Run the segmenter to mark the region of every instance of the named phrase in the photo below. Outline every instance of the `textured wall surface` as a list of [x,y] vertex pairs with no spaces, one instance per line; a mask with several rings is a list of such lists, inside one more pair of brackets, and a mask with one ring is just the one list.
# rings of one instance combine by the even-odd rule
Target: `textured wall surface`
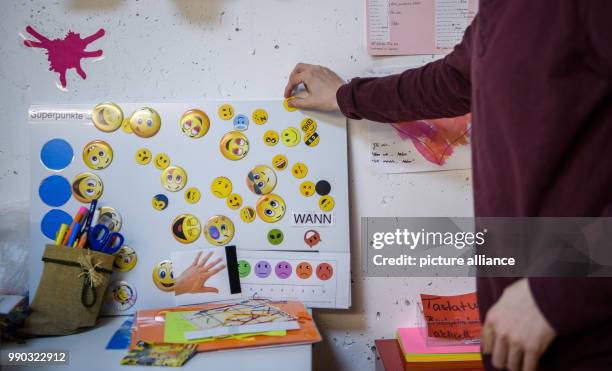
[[[371,65],[421,64],[430,57],[374,58],[367,55],[365,44],[365,3],[357,0],[311,0],[189,1],[185,0],[129,1],[112,0],[20,1],[5,0],[0,6],[0,205],[28,199],[29,161],[26,115],[28,106],[34,103],[96,103],[107,100],[126,101],[173,101],[207,99],[277,98],[281,96],[287,75],[297,61],[327,65],[347,78],[359,74]],[[396,327],[416,324],[416,300],[420,292],[446,294],[462,293],[474,289],[471,279],[402,279],[366,278],[361,275],[358,244],[359,218],[363,216],[470,216],[472,212],[471,179],[469,171],[417,174],[378,175],[368,167],[368,144],[367,127],[361,121],[350,122],[350,156],[353,264],[352,309],[347,311],[314,311],[325,341],[315,346],[314,364],[317,369],[374,369],[374,338],[393,337]],[[82,62],[88,79],[82,81],[72,69],[68,73],[67,90],[58,89],[58,75],[49,71],[45,53],[23,46],[22,36],[30,38],[24,30],[28,24],[50,38],[61,38],[69,29],[87,36],[104,27],[107,35],[90,45],[89,50],[104,49],[103,59]]]

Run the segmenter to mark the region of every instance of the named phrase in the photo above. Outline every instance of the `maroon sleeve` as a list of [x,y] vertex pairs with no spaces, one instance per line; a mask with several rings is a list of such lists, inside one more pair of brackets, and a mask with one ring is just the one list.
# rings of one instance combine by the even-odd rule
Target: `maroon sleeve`
[[408,70],[400,74],[379,78],[355,78],[337,90],[337,102],[344,115],[353,119],[359,119],[363,118],[380,122],[397,122],[421,119],[428,119],[459,116],[470,112],[471,90],[470,73],[473,26],[478,18],[477,16],[465,32],[462,42],[456,46],[452,52],[444,58],[430,63],[422,67]]

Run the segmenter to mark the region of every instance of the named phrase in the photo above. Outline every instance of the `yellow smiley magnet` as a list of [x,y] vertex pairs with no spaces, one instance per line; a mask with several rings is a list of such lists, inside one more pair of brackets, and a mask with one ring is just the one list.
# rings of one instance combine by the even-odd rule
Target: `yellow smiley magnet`
[[219,118],[223,120],[230,120],[233,118],[234,114],[234,108],[230,105],[228,104],[224,104],[219,107],[218,112]]
[[147,138],[151,137],[158,133],[161,127],[161,119],[158,113],[153,109],[148,107],[144,107],[139,109],[132,114],[130,118],[130,123],[133,133],[140,137]]
[[127,272],[133,269],[137,262],[137,256],[135,251],[130,247],[124,244],[117,253],[116,253],[113,264],[116,269],[121,272]]
[[307,175],[308,169],[306,165],[300,162],[293,164],[292,171],[292,173],[296,178],[301,179],[305,177]]
[[211,184],[211,191],[216,197],[220,198],[224,198],[228,196],[232,191],[232,183],[228,178],[224,177],[216,177]]
[[201,197],[201,194],[198,188],[194,187],[187,188],[184,194],[185,201],[191,204],[194,204],[200,201]]
[[268,223],[273,223],[281,220],[285,213],[286,209],[285,202],[279,195],[271,193],[272,194],[265,195],[259,198],[257,202],[256,208],[257,214],[259,218]]
[[181,131],[187,136],[194,139],[200,138],[207,134],[209,130],[210,126],[210,122],[209,118],[206,113],[202,111],[197,109],[193,109],[184,113],[181,118],[179,124]]
[[312,196],[315,192],[315,185],[313,182],[309,181],[305,181],[300,184],[300,192],[303,196],[308,197]]
[[297,108],[295,107],[290,106],[288,103],[290,100],[295,98],[296,97],[292,96],[283,100],[283,106],[287,111],[292,112],[297,110]]
[[222,138],[220,142],[220,150],[223,156],[228,159],[234,161],[239,160],[243,158],[248,154],[249,148],[249,144],[248,140],[244,134],[238,131],[232,131],[225,134]]
[[242,208],[240,212],[240,219],[247,223],[251,223],[255,218],[256,214],[255,209],[249,206],[247,206]]
[[226,203],[229,208],[233,210],[235,210],[241,207],[243,201],[241,196],[237,194],[231,194],[226,198]]
[[254,122],[258,125],[262,125],[266,123],[268,119],[268,114],[265,110],[260,108],[261,109],[256,109],[252,114],[253,123]]
[[246,182],[249,189],[254,193],[258,195],[266,194],[271,193],[274,189],[277,182],[277,178],[275,172],[269,167],[265,165],[258,165],[251,169],[247,175]]
[[161,290],[166,292],[170,292],[174,290],[175,281],[174,280],[172,261],[168,260],[164,260],[156,264],[155,263],[152,273],[152,277],[153,281],[157,288]]
[[233,222],[228,217],[221,215],[216,215],[208,219],[203,233],[204,233],[206,240],[213,245],[217,246],[221,246],[226,244],[230,242],[234,235],[235,231]]
[[102,195],[103,191],[103,184],[101,180],[96,174],[84,172],[77,175],[73,180],[71,188],[73,196],[79,201],[83,203],[90,203],[91,201],[99,199]]
[[162,173],[160,178],[162,186],[166,189],[171,192],[175,192],[179,191],[184,188],[187,182],[187,174],[184,169],[179,166],[170,166],[165,169]]
[[273,130],[269,130],[264,133],[263,139],[264,143],[268,146],[274,146],[278,143],[279,139],[279,136],[277,132]]
[[130,122],[130,117],[125,117],[127,118],[124,118],[122,123],[121,126],[122,131],[127,134],[132,134],[133,132]]
[[323,211],[330,211],[334,208],[335,204],[334,200],[331,196],[327,195],[320,198],[318,204],[319,202],[319,208]]
[[159,210],[160,211],[166,209],[169,203],[169,200],[167,196],[163,194],[156,194],[152,199],[152,205],[155,210]]
[[136,152],[135,157],[135,159],[138,164],[144,165],[148,164],[151,160],[152,156],[151,151],[146,148],[141,148]]
[[171,227],[172,233],[174,237],[177,241],[185,244],[194,242],[199,237],[201,230],[201,226],[199,220],[194,215],[188,214],[181,214],[174,219]]
[[289,147],[293,147],[295,146],[300,142],[301,136],[298,130],[299,129],[293,128],[295,127],[290,127],[285,129],[281,132],[281,137],[282,141],[285,145]]
[[310,133],[311,134],[315,132],[317,128],[317,124],[315,120],[311,118],[306,118],[301,121],[300,126],[302,131],[306,134]]
[[281,154],[274,156],[272,160],[272,166],[277,170],[281,171],[287,168],[288,164],[288,160],[286,156],[285,156]]
[[95,106],[92,113],[92,121],[95,127],[100,130],[104,132],[112,132],[118,129],[122,125],[123,119],[123,113],[120,107],[113,103],[108,102],[106,103],[101,103]]
[[317,132],[313,132],[315,133],[305,133],[303,139],[304,139],[304,143],[309,147],[314,147],[319,144],[320,138]]
[[160,153],[155,156],[155,157],[153,162],[156,168],[160,170],[163,170],[167,168],[170,164],[170,159],[168,155],[164,153]]
[[103,141],[99,140],[95,140],[90,142],[84,147],[82,155],[84,163],[90,168],[95,170],[99,170],[107,168],[111,163],[113,159],[113,151],[110,145]]

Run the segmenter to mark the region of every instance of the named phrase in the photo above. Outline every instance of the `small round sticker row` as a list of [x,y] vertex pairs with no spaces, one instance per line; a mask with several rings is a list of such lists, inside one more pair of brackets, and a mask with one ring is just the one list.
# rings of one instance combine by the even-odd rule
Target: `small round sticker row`
[[[238,260],[238,271],[240,278],[245,278],[252,274],[259,278],[267,278],[271,275],[273,267],[276,277],[280,279],[287,279],[291,277],[294,272],[293,267],[289,261],[281,261],[275,264],[274,266],[265,260],[258,261],[252,265],[248,260]],[[312,264],[303,260],[295,266],[295,275],[300,279],[308,279],[313,275],[313,270],[318,279],[324,281],[331,279],[333,277],[334,271],[331,264],[324,262],[318,264],[314,270]]]
[[289,127],[282,130],[280,136],[276,130],[269,130],[264,133],[263,138],[264,144],[271,147],[276,146],[280,141],[288,147],[294,147],[299,144],[302,138],[305,145],[309,147],[314,147],[318,145],[320,141],[319,135],[316,131],[317,124],[315,120],[311,118],[306,118],[301,121],[302,135],[296,127]]

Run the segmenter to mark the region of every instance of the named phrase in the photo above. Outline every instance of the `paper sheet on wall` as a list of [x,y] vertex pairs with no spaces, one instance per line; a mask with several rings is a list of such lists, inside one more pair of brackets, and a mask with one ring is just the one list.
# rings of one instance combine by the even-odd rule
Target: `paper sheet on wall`
[[478,4],[477,0],[410,0],[402,1],[380,0],[366,0],[368,52],[373,55],[406,55],[429,54],[445,54],[452,50],[453,46],[460,42],[464,32],[476,14]]

